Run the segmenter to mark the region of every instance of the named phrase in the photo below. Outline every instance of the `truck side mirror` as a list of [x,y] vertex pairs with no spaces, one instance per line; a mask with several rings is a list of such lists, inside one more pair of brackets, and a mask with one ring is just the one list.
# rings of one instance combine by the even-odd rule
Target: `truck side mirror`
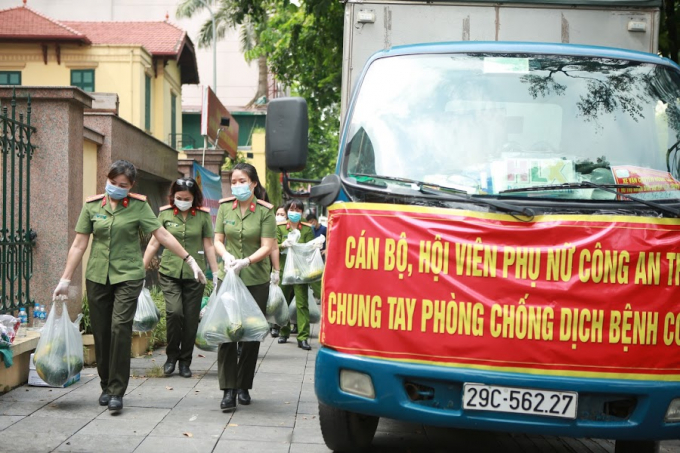
[[298,96],[289,98],[279,98],[271,100],[268,105],[266,121],[265,152],[266,164],[269,169],[276,172],[296,172],[305,169],[308,152],[308,114],[306,101]]

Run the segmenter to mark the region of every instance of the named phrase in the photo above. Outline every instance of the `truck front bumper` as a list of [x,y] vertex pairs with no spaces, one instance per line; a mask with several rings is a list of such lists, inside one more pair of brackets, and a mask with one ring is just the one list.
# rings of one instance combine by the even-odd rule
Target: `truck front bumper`
[[[414,364],[345,354],[323,347],[318,351],[315,375],[315,390],[319,401],[327,405],[348,411],[428,425],[561,436],[635,440],[659,440],[680,438],[680,422],[668,423],[663,421],[670,402],[675,398],[680,398],[680,383],[672,382],[577,378],[494,372],[450,367]],[[535,415],[463,410],[462,405],[463,384],[467,382],[512,387],[578,392],[578,410],[575,420]],[[340,389],[340,373],[342,369],[356,371],[370,375],[375,391],[375,398],[368,398],[349,393]],[[424,390],[427,398],[415,400],[407,394],[406,385]]]

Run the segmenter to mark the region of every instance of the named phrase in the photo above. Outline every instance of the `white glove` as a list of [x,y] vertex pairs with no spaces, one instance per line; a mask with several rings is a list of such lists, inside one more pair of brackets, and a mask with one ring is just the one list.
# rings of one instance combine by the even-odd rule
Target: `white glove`
[[294,241],[290,239],[287,239],[283,241],[281,245],[282,248],[287,248],[291,246],[295,243]]
[[234,256],[228,252],[224,251],[226,252],[222,255],[222,259],[224,262],[226,267],[227,266],[232,266],[233,264],[236,260]]
[[62,299],[68,296],[68,289],[70,284],[70,280],[65,279],[61,278],[53,294],[53,300],[56,300],[60,295]]
[[218,272],[213,272],[213,287],[215,288],[217,285],[219,281],[218,276]]
[[190,256],[190,257],[186,259],[186,263],[190,266],[194,274],[194,278],[198,281],[203,284],[206,284],[207,281],[205,276],[203,272],[198,265],[193,257]]
[[248,258],[242,258],[244,259],[239,259],[234,261],[233,265],[231,267],[232,270],[238,275],[239,272],[250,265],[250,259]]
[[280,276],[279,271],[272,271],[270,277],[270,283],[273,285],[278,285],[280,281]]

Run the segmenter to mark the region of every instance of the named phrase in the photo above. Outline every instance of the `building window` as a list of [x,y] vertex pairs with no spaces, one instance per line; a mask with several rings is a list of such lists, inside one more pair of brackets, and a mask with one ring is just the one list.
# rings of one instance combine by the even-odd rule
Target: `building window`
[[246,154],[246,157],[249,159],[253,159],[254,157],[254,153],[250,152]]
[[145,129],[149,132],[151,129],[151,77],[145,74]]
[[171,96],[171,144],[172,148],[176,148],[177,140],[176,133],[177,135],[177,117],[176,110],[177,96],[173,93]]
[[21,85],[21,71],[0,71],[0,85]]
[[95,92],[94,71],[95,70],[91,69],[89,70],[71,70],[71,85],[79,88],[86,92]]

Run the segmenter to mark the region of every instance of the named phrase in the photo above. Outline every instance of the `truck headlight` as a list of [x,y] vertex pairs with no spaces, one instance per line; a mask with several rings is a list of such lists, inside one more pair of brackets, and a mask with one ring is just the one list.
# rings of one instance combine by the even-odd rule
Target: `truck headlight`
[[680,422],[680,398],[676,398],[671,401],[668,407],[665,417],[665,422]]
[[345,392],[368,398],[375,399],[375,393],[371,377],[367,374],[352,370],[342,369],[340,372],[340,388]]

